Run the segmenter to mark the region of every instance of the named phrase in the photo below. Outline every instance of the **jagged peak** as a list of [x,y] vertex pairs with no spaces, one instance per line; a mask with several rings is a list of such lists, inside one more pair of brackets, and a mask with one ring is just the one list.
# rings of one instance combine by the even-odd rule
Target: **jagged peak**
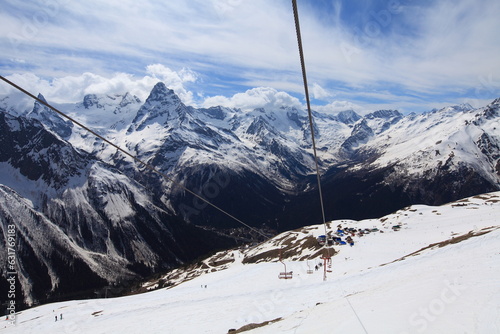
[[475,109],[468,103],[464,103],[456,105],[455,105],[448,107],[451,109],[458,111],[469,111]]
[[198,110],[211,118],[222,120],[226,117],[228,108],[220,106],[211,106],[213,107],[206,108],[202,108],[198,109]]
[[246,133],[251,134],[256,134],[260,133],[265,129],[269,129],[270,126],[266,120],[261,116],[257,116],[252,122],[248,128],[247,127]]
[[402,117],[403,115],[397,110],[378,110],[374,112],[367,114],[366,117],[367,119],[380,118],[385,118]]
[[44,96],[40,93],[39,93],[37,97],[39,99],[46,103],[47,103],[47,101]]
[[84,105],[85,109],[89,109],[90,107],[95,106],[98,108],[101,108],[102,106],[99,102],[99,100],[96,94],[88,94],[84,96],[83,101],[83,107]]
[[164,124],[168,119],[181,119],[189,113],[189,108],[185,106],[172,89],[167,88],[163,82],[158,82],[153,88],[145,103],[140,107],[128,131],[129,132],[143,129],[146,125],[148,121],[151,121]]
[[137,96],[133,95],[128,92],[126,92],[125,95],[123,95],[122,99],[119,104],[120,107],[124,107],[133,103],[141,103],[141,101]]
[[287,111],[287,115],[288,119],[295,123],[297,127],[301,127],[303,126],[303,122],[301,119],[301,118],[306,115],[301,115],[299,110],[294,107],[288,110]]
[[[46,106],[35,100],[33,109],[32,109],[31,113],[37,114],[47,108]],[[40,93],[39,93],[37,97],[37,98],[46,103],[48,103],[47,102],[44,96]]]
[[498,105],[500,105],[500,97],[498,98],[496,98],[493,102],[489,104],[489,106]]
[[472,110],[475,108],[473,107],[468,103],[463,103],[459,105],[463,110]]
[[353,124],[359,120],[360,118],[361,120],[361,116],[351,109],[347,110],[345,110],[338,113],[337,116],[337,120],[345,124]]
[[476,109],[473,107],[468,103],[461,103],[463,104],[451,105],[440,109],[436,109],[436,108],[431,110],[431,113],[438,113],[454,112],[466,112]]
[[146,101],[146,103],[157,102],[169,102],[173,104],[182,104],[181,100],[180,99],[175,93],[172,89],[167,88],[167,86],[162,82],[158,82],[153,88],[148,97]]
[[482,112],[483,116],[487,118],[485,119],[492,119],[496,117],[500,114],[500,98],[498,98],[493,101],[493,102],[486,106]]
[[[71,134],[73,125],[71,121],[65,120],[60,116],[45,105],[37,100],[34,103],[33,109],[26,115],[29,118],[35,119],[39,121],[48,129],[56,133],[63,138],[67,139]],[[43,95],[40,92],[37,97],[46,104],[47,102]]]

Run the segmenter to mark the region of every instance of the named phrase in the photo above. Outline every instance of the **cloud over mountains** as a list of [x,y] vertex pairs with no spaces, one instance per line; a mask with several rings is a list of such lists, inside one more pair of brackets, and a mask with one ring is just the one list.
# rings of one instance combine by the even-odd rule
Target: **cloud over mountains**
[[[50,0],[22,3],[12,0],[4,0],[0,6],[0,43],[5,46],[0,52],[0,68],[2,75],[35,75],[28,80],[37,92],[48,86],[59,93],[54,100],[62,100],[61,96],[73,99],[85,92],[104,89],[135,92],[141,96],[152,87],[152,82],[158,79],[165,82],[187,103],[203,104],[205,99],[220,95],[232,101],[233,95],[258,87],[269,87],[302,99],[303,91],[291,5],[289,1],[253,1],[231,0],[209,1],[193,0],[169,3],[120,1],[78,3],[60,0]],[[495,0],[424,1],[398,0],[388,1],[376,0],[351,2],[335,1],[299,2],[304,49],[312,96],[318,106],[340,101],[349,101],[366,109],[401,108],[405,111],[421,111],[442,107],[456,101],[467,102],[479,107],[500,94],[500,66],[497,57],[500,52],[500,20],[500,3]]]

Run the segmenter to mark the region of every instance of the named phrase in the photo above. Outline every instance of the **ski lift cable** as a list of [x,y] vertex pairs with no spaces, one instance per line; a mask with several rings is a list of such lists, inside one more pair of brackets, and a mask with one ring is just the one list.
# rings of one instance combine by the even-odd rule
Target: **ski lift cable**
[[319,195],[322,217],[323,224],[325,229],[325,237],[327,234],[327,230],[325,214],[322,191],[320,174],[317,153],[314,130],[313,119],[310,102],[307,79],[305,63],[303,50],[298,11],[296,0],[292,0],[293,11],[298,45],[304,88],[310,127],[311,132],[312,144],[317,179]]
[[140,159],[136,156],[105,138],[83,124],[54,107],[45,101],[35,96],[26,90],[7,79],[4,76],[0,75],[0,79],[1,79],[11,86],[57,113],[90,133],[116,149],[153,172],[156,173],[187,192],[211,206],[225,215],[269,240],[269,236],[252,227],[221,208],[188,188],[150,164]]
[[[308,90],[306,71],[301,38],[300,28],[297,5],[296,0],[292,0],[296,31],[299,50],[299,53],[303,78],[305,94],[307,105],[307,109],[309,118],[309,122],[311,130],[312,143],[314,155],[320,200],[323,222],[325,230],[325,234],[326,240],[325,244],[328,251],[328,258],[330,258],[329,250],[328,245],[328,237],[327,228],[324,210],[323,198],[322,194],[319,168],[317,155],[314,134],[313,120],[312,115]],[[364,325],[356,311],[353,307],[346,295],[345,297],[350,307],[356,316],[363,329],[365,333],[368,333]],[[325,269],[325,279],[326,277],[326,267]],[[326,259],[325,264],[326,266]]]

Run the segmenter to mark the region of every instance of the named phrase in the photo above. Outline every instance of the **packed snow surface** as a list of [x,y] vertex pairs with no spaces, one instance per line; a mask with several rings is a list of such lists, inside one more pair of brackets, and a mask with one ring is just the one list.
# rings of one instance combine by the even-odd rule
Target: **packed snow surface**
[[293,271],[293,280],[278,279],[278,274],[284,270],[284,265],[276,260],[271,262],[241,263],[246,256],[269,251],[293,235],[295,239],[322,235],[326,231],[322,225],[305,227],[295,231],[287,232],[253,248],[228,251],[226,255],[234,259],[226,269],[201,274],[194,278],[171,287],[137,295],[111,299],[80,300],[43,305],[18,313],[13,326],[4,321],[0,328],[0,333],[121,333],[224,333],[251,324],[260,324],[247,333],[500,333],[500,191],[466,199],[438,207],[412,206],[379,219],[356,221],[334,221],[329,224],[329,230],[335,232],[339,223],[343,228],[370,229],[372,233],[354,236],[354,246],[333,246],[338,253],[332,257],[332,271],[324,282],[322,269],[314,270],[322,260],[318,257],[300,261],[284,259],[287,271]]

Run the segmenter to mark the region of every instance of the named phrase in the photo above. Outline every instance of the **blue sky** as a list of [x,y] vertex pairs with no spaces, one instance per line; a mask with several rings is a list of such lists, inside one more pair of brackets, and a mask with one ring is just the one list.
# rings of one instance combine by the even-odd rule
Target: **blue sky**
[[[154,84],[160,80],[176,91],[186,104],[197,106],[222,105],[245,108],[278,103],[304,106],[303,90],[292,11],[291,0],[220,0],[146,1],[118,0],[80,2],[68,0],[49,0],[31,1],[3,0],[0,4],[0,72],[35,93],[40,92],[51,102],[77,102],[87,93],[121,93],[128,90],[144,100]],[[332,112],[350,108],[363,112],[386,108],[398,109],[404,112],[420,112],[452,104],[467,103],[480,107],[500,96],[500,0],[443,0],[439,1],[415,0],[298,0],[300,18],[309,86],[315,109]],[[8,93],[9,88],[1,84],[0,94]]]

